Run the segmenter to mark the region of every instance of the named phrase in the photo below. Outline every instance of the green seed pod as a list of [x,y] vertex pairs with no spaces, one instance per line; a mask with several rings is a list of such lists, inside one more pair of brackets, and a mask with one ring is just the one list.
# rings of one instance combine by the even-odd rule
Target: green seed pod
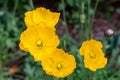
[[86,15],[85,14],[81,14],[80,17],[80,21],[81,23],[85,23]]
[[110,37],[114,34],[114,33],[113,29],[106,29],[104,32],[105,36]]

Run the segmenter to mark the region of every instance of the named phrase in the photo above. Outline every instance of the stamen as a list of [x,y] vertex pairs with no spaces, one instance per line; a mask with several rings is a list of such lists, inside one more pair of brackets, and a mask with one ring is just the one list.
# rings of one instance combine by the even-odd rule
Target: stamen
[[96,56],[96,54],[94,53],[90,54],[89,53],[90,58],[95,58]]
[[60,64],[58,64],[57,67],[58,70],[61,70],[62,69],[62,65]]
[[39,42],[38,40],[36,44],[40,49],[42,47],[42,43],[39,39]]

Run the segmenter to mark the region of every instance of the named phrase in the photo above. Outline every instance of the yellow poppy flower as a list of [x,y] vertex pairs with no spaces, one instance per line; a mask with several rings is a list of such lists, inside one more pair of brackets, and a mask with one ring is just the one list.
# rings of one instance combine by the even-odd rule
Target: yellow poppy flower
[[93,39],[89,40],[88,40],[84,42],[83,41],[82,47],[80,49],[80,55],[83,55],[84,57],[84,64],[86,68],[88,68],[93,71],[96,71],[96,69],[104,68],[104,67],[107,63],[107,58],[104,57],[104,54],[102,50],[102,43]]
[[48,57],[50,58],[44,60],[41,62],[43,70],[47,73],[45,74],[51,75],[58,78],[62,78],[67,76],[71,74],[74,70],[76,68],[76,64],[74,56],[70,55],[67,53],[66,53],[61,49],[57,49],[52,53],[54,54],[50,54],[52,55]]
[[47,54],[53,51],[54,51],[59,44],[59,40],[56,34],[55,33],[54,29],[50,28],[43,28],[38,26],[34,26],[30,28],[28,28],[21,34],[20,39],[20,45],[19,43],[20,49],[21,49],[25,51],[30,52],[30,54],[34,57],[35,61],[40,61],[46,57],[45,55],[49,55]]
[[47,25],[42,27],[49,27],[54,28],[54,27],[57,23],[59,19],[60,15],[60,13],[54,12],[52,12],[48,9],[41,7],[39,8],[34,9],[36,10],[26,12],[25,15],[25,23],[27,27],[32,27],[32,25]]

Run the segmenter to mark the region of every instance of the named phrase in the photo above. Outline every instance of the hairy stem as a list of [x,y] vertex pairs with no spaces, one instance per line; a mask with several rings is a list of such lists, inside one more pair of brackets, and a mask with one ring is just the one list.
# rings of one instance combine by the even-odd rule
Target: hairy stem
[[34,9],[33,0],[29,0],[29,3],[31,7],[31,9]]
[[63,10],[63,19],[65,24],[63,25],[65,25],[66,33],[70,36],[67,26],[66,16],[65,9],[65,5],[64,0],[62,0]]

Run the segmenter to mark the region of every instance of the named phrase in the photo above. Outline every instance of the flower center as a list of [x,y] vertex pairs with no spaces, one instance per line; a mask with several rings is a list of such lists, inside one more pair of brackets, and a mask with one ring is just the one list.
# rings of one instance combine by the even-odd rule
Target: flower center
[[92,52],[90,53],[89,54],[90,58],[95,58],[96,56],[97,55],[93,52]]
[[39,39],[39,42],[38,40],[36,44],[37,46],[37,47],[41,48],[42,47],[42,43]]
[[57,67],[58,70],[61,70],[62,69],[62,65],[60,64],[58,64]]

